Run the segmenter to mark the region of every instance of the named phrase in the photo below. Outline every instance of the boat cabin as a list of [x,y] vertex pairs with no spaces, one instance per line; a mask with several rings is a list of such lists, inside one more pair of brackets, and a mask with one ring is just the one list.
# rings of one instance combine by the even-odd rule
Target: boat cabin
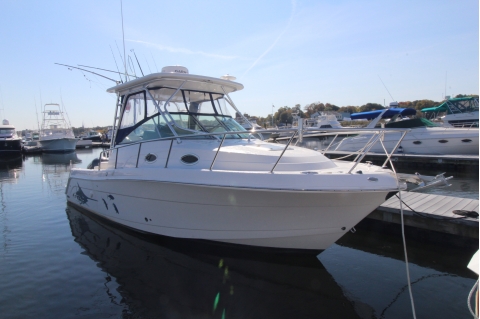
[[[230,80],[189,74],[187,68],[175,66],[163,68],[161,73],[152,74],[111,88],[107,91],[118,95],[119,101],[117,110],[114,136],[112,146],[157,139],[177,137],[200,138],[218,138],[209,133],[230,132],[240,132],[245,130],[231,115],[229,108],[233,108],[233,114],[238,111],[228,95],[229,93],[243,89],[243,85]],[[240,134],[229,134],[225,138],[245,138]]]

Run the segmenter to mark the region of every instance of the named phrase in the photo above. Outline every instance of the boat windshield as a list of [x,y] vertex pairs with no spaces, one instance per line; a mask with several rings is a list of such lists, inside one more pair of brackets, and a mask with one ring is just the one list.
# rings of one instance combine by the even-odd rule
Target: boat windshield
[[[123,144],[147,140],[174,137],[211,139],[215,137],[204,135],[208,133],[237,132],[246,130],[234,120],[230,114],[223,94],[188,90],[179,90],[171,88],[157,88],[129,95],[125,101],[122,118],[116,139],[116,144]],[[248,138],[248,134],[236,134],[227,134],[226,138]]]
[[409,119],[390,122],[386,123],[384,127],[391,128],[407,128],[426,127],[437,127],[441,126],[428,120],[424,118],[417,118],[415,119]]
[[9,137],[14,135],[15,133],[15,129],[13,128],[4,128],[0,129],[0,136],[6,137],[4,136],[9,136]]

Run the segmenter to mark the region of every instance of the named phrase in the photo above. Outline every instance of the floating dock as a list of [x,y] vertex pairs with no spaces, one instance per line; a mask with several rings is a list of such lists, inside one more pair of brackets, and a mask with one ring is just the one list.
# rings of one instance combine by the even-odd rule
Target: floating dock
[[[474,199],[462,198],[449,196],[426,194],[414,192],[403,192],[392,197],[382,204],[362,221],[358,226],[359,229],[363,227],[384,231],[391,233],[397,233],[401,232],[401,219],[400,206],[402,204],[405,230],[408,234],[407,239],[412,239],[465,247],[478,247],[479,241],[479,223],[478,219],[479,201]],[[403,200],[401,204],[398,196]]]

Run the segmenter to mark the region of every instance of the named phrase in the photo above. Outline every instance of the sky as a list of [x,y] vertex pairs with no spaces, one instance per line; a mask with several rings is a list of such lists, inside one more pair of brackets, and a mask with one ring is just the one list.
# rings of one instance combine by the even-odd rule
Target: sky
[[[479,2],[475,0],[361,0],[266,0],[262,1],[178,0],[174,1],[154,0],[43,0],[1,0],[0,5],[0,68],[0,117],[7,119],[18,129],[37,129],[41,109],[45,103],[61,103],[66,110],[73,127],[112,126],[116,96],[105,91],[116,83],[96,75],[54,64],[83,65],[111,70],[123,69],[123,38],[125,42],[125,51],[135,62],[136,73],[141,74],[135,59],[134,52],[145,74],[159,72],[164,65],[181,65],[187,67],[190,73],[215,77],[231,74],[244,86],[244,90],[230,94],[239,110],[252,116],[267,116],[280,107],[301,105],[302,109],[308,104],[320,102],[343,106],[375,103],[386,105],[393,101],[411,101],[425,99],[440,101],[447,95],[479,94]],[[117,74],[89,69],[116,80]]]

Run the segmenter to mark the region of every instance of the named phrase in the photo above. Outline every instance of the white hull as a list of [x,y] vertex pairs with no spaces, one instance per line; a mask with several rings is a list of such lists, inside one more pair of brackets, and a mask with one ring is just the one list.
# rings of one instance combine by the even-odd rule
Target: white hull
[[[366,189],[355,191],[347,191],[347,185],[340,182],[336,191],[330,188],[336,184],[328,181],[328,177],[324,178],[324,187],[327,191],[314,190],[296,190],[259,188],[211,186],[181,182],[155,181],[151,174],[139,175],[139,169],[124,169],[120,170],[73,170],[67,189],[67,200],[112,221],[141,231],[173,237],[202,239],[255,246],[300,249],[324,250],[347,232],[385,200],[389,190]],[[213,183],[226,179],[234,183],[234,176],[224,172],[207,171],[199,172],[171,169],[167,169],[162,174],[167,178],[175,176],[181,181],[180,174],[195,180],[206,180]],[[265,185],[270,184],[283,185],[285,178],[284,174],[276,174],[264,173]],[[302,176],[306,187],[315,184],[312,178],[317,177],[317,184],[321,182],[318,176]],[[368,177],[360,175],[359,182]],[[108,175],[115,175],[109,179],[104,178]],[[353,182],[350,174],[350,187]]]
[[453,114],[448,114],[444,116],[441,118],[444,124],[459,127],[478,127],[479,120],[479,116],[478,111],[474,111],[476,112],[469,112]]
[[[416,128],[406,134],[397,151],[409,154],[442,155],[479,155],[479,133],[478,129],[445,128]],[[372,136],[369,134],[364,134],[342,140],[335,149],[338,151],[356,151],[365,146]],[[389,133],[385,135],[383,142],[389,153],[397,143],[400,137],[400,133]],[[383,148],[378,141],[370,150],[370,152],[383,153]]]
[[76,145],[78,140],[74,138],[60,138],[58,139],[57,139],[40,140],[39,143],[43,151],[48,152],[68,152],[73,151],[76,149]]

